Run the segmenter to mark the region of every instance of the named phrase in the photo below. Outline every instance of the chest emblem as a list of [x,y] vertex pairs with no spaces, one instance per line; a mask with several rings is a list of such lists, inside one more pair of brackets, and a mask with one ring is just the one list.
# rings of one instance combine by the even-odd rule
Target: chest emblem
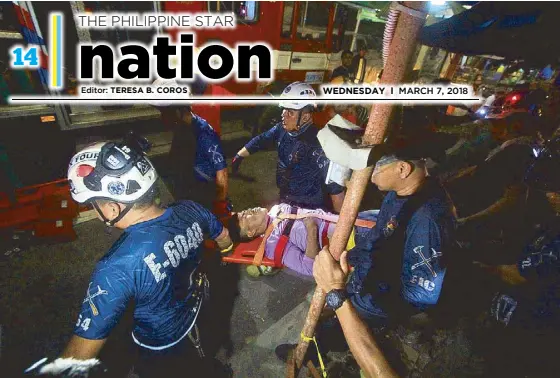
[[385,237],[388,237],[392,235],[397,227],[398,227],[398,223],[396,219],[396,216],[392,216],[388,223],[387,223],[383,229],[383,233]]

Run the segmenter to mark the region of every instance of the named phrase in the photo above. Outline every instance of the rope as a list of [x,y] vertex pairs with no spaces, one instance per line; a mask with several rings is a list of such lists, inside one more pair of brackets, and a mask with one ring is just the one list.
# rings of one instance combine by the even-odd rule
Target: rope
[[[312,218],[316,218],[327,221],[333,223],[338,223],[339,217],[338,215],[332,214],[309,213],[299,214],[292,214],[280,213],[276,219],[292,219],[296,220],[301,219],[312,217]],[[359,227],[372,228],[375,226],[376,222],[364,219],[358,219],[353,224]]]
[[303,332],[300,334],[302,341],[309,342],[307,343],[312,342],[315,344],[317,351],[318,358],[323,377],[327,378],[327,373],[325,367],[319,348],[317,341],[315,336],[311,337],[306,337]]

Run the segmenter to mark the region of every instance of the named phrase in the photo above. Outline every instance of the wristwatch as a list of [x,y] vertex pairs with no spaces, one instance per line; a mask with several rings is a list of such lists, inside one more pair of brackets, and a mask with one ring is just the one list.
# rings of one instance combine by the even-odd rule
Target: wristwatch
[[342,306],[344,302],[348,299],[348,295],[345,289],[333,289],[326,294],[326,303],[327,307],[333,310],[336,310]]

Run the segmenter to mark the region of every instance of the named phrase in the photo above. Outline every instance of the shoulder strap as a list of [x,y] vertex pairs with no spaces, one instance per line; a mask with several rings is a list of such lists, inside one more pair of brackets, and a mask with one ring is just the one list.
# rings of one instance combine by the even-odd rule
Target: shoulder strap
[[262,264],[262,261],[264,257],[266,242],[274,229],[280,222],[281,220],[277,218],[272,222],[271,222],[267,228],[259,246],[254,256],[252,264],[258,266]]
[[330,241],[328,237],[328,232],[330,224],[329,220],[328,222],[327,220],[324,225],[323,230],[321,236],[322,247],[328,246],[330,243]]
[[[282,262],[284,251],[289,240],[289,236],[291,232],[293,225],[295,221],[294,219],[288,219],[285,227],[282,234],[279,239],[276,245],[274,255],[274,261],[276,267],[282,267]],[[291,214],[293,215],[297,214],[298,208],[292,205],[291,210]]]
[[[278,218],[287,219],[302,219],[311,217],[327,221],[333,223],[337,223],[340,215],[332,214],[306,213],[304,214],[280,214]],[[375,226],[376,222],[368,220],[362,219],[357,218],[354,224],[359,227],[368,228],[372,228]]]
[[[263,260],[267,241],[273,231],[284,219],[278,216],[275,220],[271,222],[265,231],[260,244],[254,256],[252,264],[257,266],[261,265]],[[280,251],[281,255],[279,264],[274,264],[281,268],[282,264],[281,261],[283,253],[293,225],[294,220],[288,220],[288,221],[275,249],[275,263],[277,258],[276,256],[278,252],[279,248],[278,246],[283,243],[283,247]],[[291,207],[291,213],[293,214],[297,213],[297,207]]]

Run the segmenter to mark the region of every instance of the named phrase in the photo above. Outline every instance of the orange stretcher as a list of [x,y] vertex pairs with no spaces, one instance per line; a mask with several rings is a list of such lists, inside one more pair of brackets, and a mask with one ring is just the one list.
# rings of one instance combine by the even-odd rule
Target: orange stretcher
[[[323,247],[329,244],[328,233],[329,223],[336,223],[339,217],[335,215],[327,215],[310,213],[297,215],[293,213],[291,214],[280,214],[277,219],[268,226],[264,235],[248,242],[243,242],[238,244],[230,255],[222,257],[222,262],[251,265],[261,265],[279,268],[283,267],[282,259],[289,237],[293,224],[296,219],[302,219],[306,217],[316,217],[324,220],[328,223],[323,229],[321,237]],[[289,219],[289,223],[286,226],[275,248],[274,255],[274,260],[264,257],[266,241],[278,223],[285,219]],[[359,227],[374,228],[375,222],[361,219],[357,219],[355,223]],[[292,209],[297,211],[297,208]]]
[[[262,236],[248,242],[239,243],[234,249],[230,255],[221,257],[223,262],[241,264],[251,265],[252,264],[264,237]],[[275,261],[267,258],[263,256],[260,265],[268,266],[272,267],[276,267]]]

